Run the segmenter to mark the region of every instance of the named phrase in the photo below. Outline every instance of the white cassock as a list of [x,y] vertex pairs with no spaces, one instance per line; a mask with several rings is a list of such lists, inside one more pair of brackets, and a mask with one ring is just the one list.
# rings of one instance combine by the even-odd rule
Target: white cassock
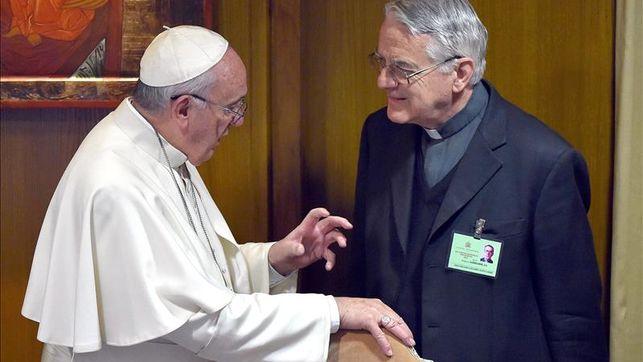
[[[180,151],[163,140],[172,170],[168,165],[154,130],[126,99],[90,132],[69,164],[57,188],[45,217],[37,245],[22,312],[25,317],[39,322],[38,339],[47,344],[43,356],[63,356],[61,351],[75,354],[74,361],[186,361],[206,359],[221,361],[321,361],[326,359],[330,331],[336,329],[337,307],[332,297],[312,294],[272,294],[295,291],[296,274],[271,285],[270,268],[267,256],[270,243],[237,244],[222,215],[209,194],[197,170]],[[177,185],[185,195],[190,180],[178,168],[184,164],[191,176],[203,221],[212,245],[208,245],[193,204],[186,198],[196,231],[190,225]]]

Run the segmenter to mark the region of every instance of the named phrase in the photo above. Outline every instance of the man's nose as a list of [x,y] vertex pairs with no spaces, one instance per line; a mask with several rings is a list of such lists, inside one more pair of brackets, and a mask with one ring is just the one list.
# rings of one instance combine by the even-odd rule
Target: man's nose
[[389,75],[388,68],[384,67],[379,71],[377,78],[377,84],[378,88],[386,90],[387,89],[391,89],[396,87],[397,86],[397,82]]

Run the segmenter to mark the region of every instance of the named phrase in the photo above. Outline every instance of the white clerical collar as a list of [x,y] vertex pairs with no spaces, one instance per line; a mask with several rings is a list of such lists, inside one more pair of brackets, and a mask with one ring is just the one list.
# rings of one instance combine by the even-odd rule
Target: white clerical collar
[[485,110],[488,100],[488,92],[482,83],[478,83],[474,87],[472,95],[463,109],[453,116],[439,127],[439,129],[431,129],[425,128],[425,130],[431,139],[438,140],[450,137],[459,132],[466,127]]
[[425,131],[431,139],[438,140],[439,140],[443,138],[438,130],[434,129],[432,129],[424,128]]
[[[115,120],[121,129],[131,138],[133,142],[147,153],[163,164],[167,164],[166,160],[153,127],[136,109],[132,104],[130,98],[126,98],[122,104],[117,108]],[[171,168],[175,168],[183,164],[187,161],[187,156],[168,142],[159,134],[167,153]],[[123,103],[134,117],[125,117],[120,114]]]

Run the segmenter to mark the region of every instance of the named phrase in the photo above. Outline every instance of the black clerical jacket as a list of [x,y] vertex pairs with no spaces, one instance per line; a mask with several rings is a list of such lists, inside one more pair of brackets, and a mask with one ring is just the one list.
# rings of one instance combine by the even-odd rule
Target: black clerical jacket
[[[352,294],[379,298],[400,312],[409,307],[408,300],[400,299],[402,286],[413,285],[419,317],[416,333],[422,339],[417,341],[424,357],[440,362],[529,361],[607,361],[607,345],[600,311],[601,287],[590,227],[586,214],[590,203],[588,171],[582,156],[547,126],[503,99],[489,83],[485,82],[490,98],[484,117],[464,155],[453,171],[452,178],[427,237],[420,247],[408,248],[412,205],[417,143],[423,130],[415,125],[399,125],[388,120],[385,108],[368,116],[362,131],[356,190],[355,230],[350,253],[354,272]],[[475,221],[480,218],[487,220],[481,237],[502,241],[502,255],[494,255],[494,261],[498,267],[495,279],[448,269],[446,264],[454,232],[473,234]]]

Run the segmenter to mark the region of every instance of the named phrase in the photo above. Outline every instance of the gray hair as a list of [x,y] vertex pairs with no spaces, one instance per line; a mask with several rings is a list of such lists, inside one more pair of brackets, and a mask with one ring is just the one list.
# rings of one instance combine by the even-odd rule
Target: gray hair
[[[133,99],[146,110],[152,113],[157,113],[164,109],[169,103],[171,97],[186,94],[195,94],[207,99],[205,95],[209,89],[214,83],[216,78],[212,71],[208,70],[194,78],[178,84],[162,87],[153,87],[146,84],[139,80],[132,95]],[[199,103],[203,103],[201,106],[205,107],[205,102],[196,99]]]
[[[486,48],[488,36],[487,31],[474,10],[467,0],[395,0],[385,4],[385,14],[391,14],[401,23],[405,25],[413,35],[429,34],[432,40],[427,46],[426,50],[430,59],[440,62],[455,56],[471,57],[474,62],[474,72],[469,82],[470,85],[474,85],[482,79],[486,64]],[[453,68],[447,62],[438,69],[443,72],[450,72]]]

